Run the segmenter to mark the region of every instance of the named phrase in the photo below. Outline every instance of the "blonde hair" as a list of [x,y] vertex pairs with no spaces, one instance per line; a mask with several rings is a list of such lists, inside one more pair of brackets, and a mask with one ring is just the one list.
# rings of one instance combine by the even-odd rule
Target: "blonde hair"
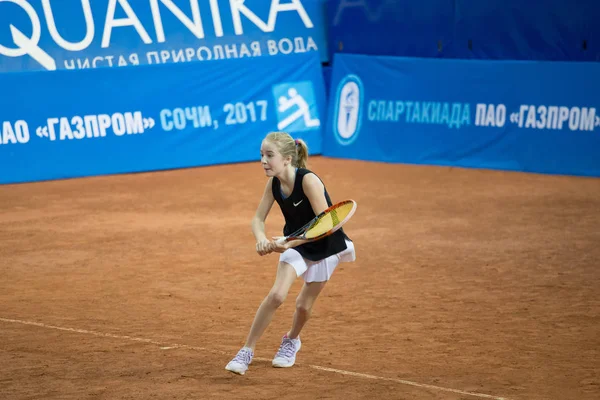
[[287,132],[270,132],[264,139],[276,145],[283,157],[291,156],[292,160],[292,166],[300,168],[306,168],[308,157],[308,145],[301,139],[293,139]]

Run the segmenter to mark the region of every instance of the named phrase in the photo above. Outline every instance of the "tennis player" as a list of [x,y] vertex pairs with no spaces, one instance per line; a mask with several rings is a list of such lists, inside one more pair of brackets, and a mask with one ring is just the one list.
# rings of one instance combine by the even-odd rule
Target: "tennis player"
[[256,239],[256,250],[259,255],[263,256],[273,252],[280,253],[275,281],[269,293],[264,299],[257,311],[244,346],[226,366],[226,370],[242,375],[246,372],[252,361],[256,344],[271,321],[275,312],[285,299],[289,290],[296,278],[302,276],[305,282],[296,300],[296,306],[291,328],[283,337],[279,349],[271,362],[274,367],[290,367],[294,365],[297,352],[301,349],[300,333],[310,316],[314,303],[340,262],[351,262],[355,260],[354,244],[341,228],[331,235],[313,242],[294,240],[281,245],[275,242],[280,237],[267,238],[265,231],[265,220],[276,200],[285,218],[284,235],[288,235],[300,229],[317,215],[332,205],[328,192],[319,177],[305,167],[308,157],[308,148],[305,142],[299,139],[294,140],[289,134],[281,132],[272,132],[267,135],[261,145],[261,164],[268,179],[263,195],[251,224],[253,233]]

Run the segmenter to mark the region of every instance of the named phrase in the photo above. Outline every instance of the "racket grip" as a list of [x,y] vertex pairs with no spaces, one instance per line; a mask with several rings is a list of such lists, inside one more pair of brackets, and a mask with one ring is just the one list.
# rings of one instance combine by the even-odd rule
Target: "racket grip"
[[287,237],[281,237],[283,238],[279,238],[276,242],[276,244],[280,245],[284,245],[286,243],[287,239]]

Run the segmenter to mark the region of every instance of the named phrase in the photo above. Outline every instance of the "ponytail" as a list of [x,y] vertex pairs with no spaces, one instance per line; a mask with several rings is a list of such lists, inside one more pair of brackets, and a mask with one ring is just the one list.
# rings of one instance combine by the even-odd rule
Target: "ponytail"
[[308,159],[308,147],[306,143],[301,139],[297,139],[295,140],[296,146],[296,156],[297,154],[295,166],[299,168],[306,168]]

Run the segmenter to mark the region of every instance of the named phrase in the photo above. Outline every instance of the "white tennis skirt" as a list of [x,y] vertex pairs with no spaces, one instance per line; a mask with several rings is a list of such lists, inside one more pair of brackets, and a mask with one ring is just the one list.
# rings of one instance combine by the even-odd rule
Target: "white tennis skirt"
[[297,250],[291,248],[281,253],[279,261],[290,264],[294,269],[298,277],[302,276],[305,282],[321,282],[328,281],[331,277],[335,269],[340,262],[352,262],[356,259],[354,243],[346,239],[347,249],[341,252],[319,261],[313,261],[303,258]]

